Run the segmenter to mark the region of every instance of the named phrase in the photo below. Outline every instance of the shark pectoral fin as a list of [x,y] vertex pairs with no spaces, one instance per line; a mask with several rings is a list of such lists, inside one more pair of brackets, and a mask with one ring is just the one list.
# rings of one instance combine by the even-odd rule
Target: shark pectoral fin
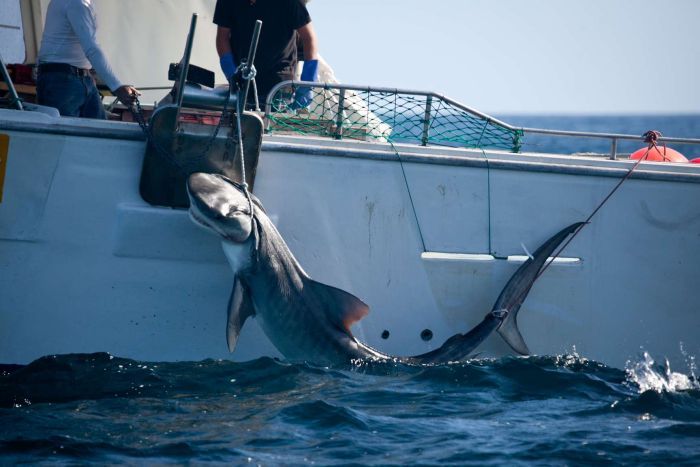
[[227,331],[227,342],[230,353],[234,351],[236,346],[239,335],[242,327],[247,318],[255,315],[254,307],[249,293],[238,278],[235,278],[233,287],[228,304]]
[[309,279],[305,286],[311,288],[314,292],[323,302],[323,307],[330,319],[350,334],[350,327],[356,322],[362,319],[369,313],[369,309],[368,305],[354,295],[337,288]]
[[529,355],[530,352],[517,326],[517,313],[509,313],[506,317],[503,322],[497,330],[497,331],[508,345],[516,352],[522,355]]

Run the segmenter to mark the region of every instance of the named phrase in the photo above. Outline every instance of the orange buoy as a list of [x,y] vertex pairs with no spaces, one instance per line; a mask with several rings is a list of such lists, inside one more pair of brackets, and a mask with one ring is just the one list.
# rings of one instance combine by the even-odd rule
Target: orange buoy
[[688,162],[696,164],[700,164],[700,157],[692,159]]
[[649,161],[672,162],[688,162],[688,159],[680,153],[670,148],[666,148],[662,146],[655,146],[649,150],[647,147],[639,149],[630,155],[630,159],[638,160],[646,156],[645,160]]

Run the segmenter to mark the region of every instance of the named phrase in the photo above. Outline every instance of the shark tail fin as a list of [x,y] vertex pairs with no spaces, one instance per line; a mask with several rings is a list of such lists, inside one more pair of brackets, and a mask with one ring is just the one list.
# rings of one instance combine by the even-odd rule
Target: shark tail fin
[[585,223],[579,222],[570,225],[561,230],[550,238],[535,251],[531,258],[521,265],[506,285],[494,305],[492,312],[499,312],[504,314],[503,323],[498,327],[497,331],[509,346],[516,352],[523,355],[530,354],[529,350],[517,326],[517,315],[521,306],[537,278],[546,261],[563,241],[571,234],[577,231]]
[[517,309],[516,312],[512,314],[508,313],[508,315],[500,326],[497,331],[508,345],[517,353],[523,355],[529,355],[530,353],[529,349],[523,338],[517,325]]
[[405,358],[406,361],[427,364],[461,361],[468,357],[495,329],[511,348],[518,353],[525,355],[529,354],[529,350],[517,326],[517,314],[545,262],[564,239],[577,230],[584,223],[575,223],[563,229],[549,239],[515,272],[502,291],[492,309],[481,322],[465,334],[457,334],[448,339],[440,348],[420,355]]

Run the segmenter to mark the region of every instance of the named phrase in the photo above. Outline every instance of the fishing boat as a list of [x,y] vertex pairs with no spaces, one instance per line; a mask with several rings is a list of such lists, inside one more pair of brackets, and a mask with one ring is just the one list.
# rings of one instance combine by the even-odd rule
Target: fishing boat
[[[0,115],[0,362],[24,364],[44,355],[100,351],[145,361],[199,360],[208,358],[242,360],[279,355],[255,323],[244,328],[235,353],[228,354],[225,338],[225,313],[233,279],[218,238],[196,227],[188,217],[184,179],[193,171],[217,171],[250,185],[303,267],[315,279],[350,292],[370,305],[371,314],[353,327],[356,337],[384,352],[401,355],[418,354],[438,347],[446,338],[474,327],[491,307],[510,276],[537,246],[564,226],[586,219],[590,221],[554,260],[535,284],[519,315],[519,327],[533,355],[553,355],[573,353],[620,368],[643,351],[681,366],[700,352],[700,290],[693,281],[700,255],[700,164],[632,160],[616,151],[620,141],[638,141],[640,148],[663,151],[663,145],[700,143],[698,139],[518,128],[437,93],[342,84],[329,80],[319,83],[283,82],[267,96],[265,109],[229,115],[238,102],[227,86],[212,86],[211,73],[197,64],[196,16],[188,31],[179,31],[186,51],[170,69],[173,83],[157,103],[134,112],[113,105],[113,118],[105,121],[59,117],[56,111],[29,103],[7,77],[8,96]],[[611,151],[605,154],[559,154],[522,151],[526,138],[539,135],[607,140]],[[314,99],[308,109],[294,110],[289,99],[299,87],[312,88]],[[510,350],[495,336],[480,348],[481,356],[506,356]]]

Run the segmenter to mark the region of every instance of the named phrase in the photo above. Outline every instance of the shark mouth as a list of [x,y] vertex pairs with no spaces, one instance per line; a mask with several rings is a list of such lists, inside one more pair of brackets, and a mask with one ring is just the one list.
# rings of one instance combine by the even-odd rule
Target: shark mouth
[[207,230],[212,231],[219,235],[224,239],[231,242],[236,243],[242,243],[241,241],[235,238],[230,234],[222,230],[212,223],[208,222],[207,218],[194,210],[190,208],[189,213],[190,219],[196,224]]

